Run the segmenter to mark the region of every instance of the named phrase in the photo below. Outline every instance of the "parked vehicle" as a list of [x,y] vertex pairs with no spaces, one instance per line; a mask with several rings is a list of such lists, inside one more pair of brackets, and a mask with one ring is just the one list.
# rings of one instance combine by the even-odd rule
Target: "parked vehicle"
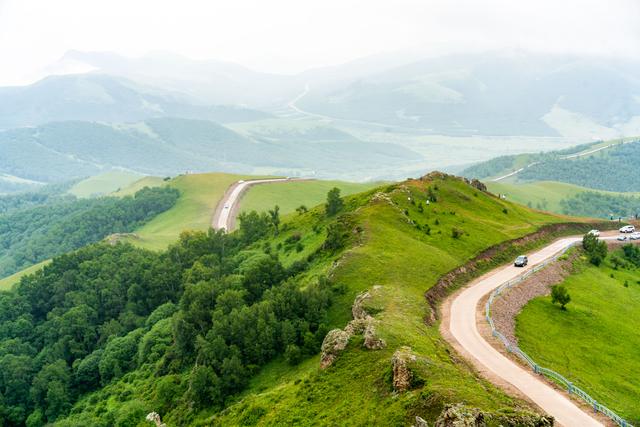
[[590,235],[594,235],[592,236],[599,237],[600,235],[600,231],[595,229],[588,231],[589,236]]
[[635,227],[632,225],[627,225],[622,227],[618,230],[622,233],[631,233],[635,232]]
[[640,240],[640,232],[633,232],[635,233],[631,233],[629,237],[630,240]]
[[519,267],[523,267],[527,265],[528,264],[528,260],[527,256],[523,255],[521,255],[517,257],[514,263],[514,266]]
[[626,241],[628,240],[628,236],[624,235],[619,235],[617,238],[618,241]]

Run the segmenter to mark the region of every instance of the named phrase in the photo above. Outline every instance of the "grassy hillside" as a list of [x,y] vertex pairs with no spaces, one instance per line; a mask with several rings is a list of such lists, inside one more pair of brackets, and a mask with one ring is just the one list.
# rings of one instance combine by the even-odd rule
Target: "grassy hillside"
[[548,181],[544,181],[529,183],[517,184],[506,182],[496,182],[488,181],[486,184],[489,190],[496,194],[505,194],[509,200],[537,209],[560,213],[562,212],[561,201],[567,198],[589,190],[586,188],[564,183]]
[[635,424],[640,423],[640,384],[634,380],[634,373],[640,371],[640,338],[637,332],[637,326],[640,322],[640,275],[635,268],[614,268],[610,257],[602,267],[595,267],[582,260],[577,261],[579,272],[566,279],[563,284],[572,298],[565,312],[551,303],[550,296],[537,298],[528,303],[517,318],[517,333],[521,348],[542,365],[555,370],[585,390],[597,400]]
[[106,195],[117,191],[128,186],[141,178],[139,174],[121,171],[112,171],[87,178],[77,183],[70,188],[69,192],[77,197],[82,198]]
[[299,206],[303,205],[309,208],[325,202],[328,191],[335,187],[339,188],[343,196],[368,190],[380,185],[379,183],[354,183],[339,181],[309,180],[311,181],[294,181],[274,183],[266,185],[259,185],[251,187],[242,198],[239,211],[248,211],[255,210],[259,212],[272,209],[274,205],[279,205],[281,214],[287,214],[295,211]]
[[508,199],[535,209],[548,211],[567,215],[596,217],[601,218],[620,217],[630,217],[640,212],[640,193],[625,193],[596,190],[560,182],[544,181],[525,183],[515,183],[502,181],[496,182],[488,181],[488,189],[496,194],[504,194]]
[[121,197],[123,196],[135,194],[136,192],[145,187],[151,187],[149,188],[157,187],[163,185],[168,181],[163,178],[154,176],[146,176],[135,181],[129,184],[128,186],[120,188],[118,191],[113,192],[113,195]]
[[[234,182],[244,179],[257,178],[249,176],[218,173],[209,173],[207,174],[193,174],[179,176],[167,182],[167,185],[180,191],[180,196],[175,206],[169,210],[159,215],[135,232],[138,238],[130,239],[131,243],[149,249],[157,250],[164,249],[170,244],[176,241],[183,230],[207,230],[210,226],[214,210],[218,202],[222,197],[227,188]],[[146,181],[139,181],[133,186],[145,185],[149,183],[159,183],[157,178],[145,178]],[[125,188],[124,192],[130,191]]]
[[0,290],[2,291],[11,289],[14,285],[20,281],[21,277],[32,274],[41,269],[46,265],[51,262],[51,260],[48,260],[35,264],[9,276],[4,278],[0,279]]
[[[360,425],[371,423],[378,425],[405,425],[410,422],[410,414],[419,414],[433,420],[445,402],[463,401],[489,410],[512,406],[516,403],[473,374],[466,365],[454,362],[445,342],[440,338],[437,327],[427,327],[423,322],[426,307],[423,294],[443,274],[492,244],[524,235],[545,223],[557,221],[554,217],[531,212],[524,208],[487,196],[452,178],[441,180],[411,181],[405,185],[396,186],[389,193],[370,198],[357,212],[357,222],[364,228],[365,242],[349,251],[341,260],[333,275],[333,280],[347,287],[347,291],[331,309],[332,327],[343,327],[351,318],[350,306],[356,295],[377,285],[381,287],[374,301],[379,334],[388,342],[385,349],[374,352],[361,349],[362,341],[355,340],[336,364],[325,371],[319,370],[317,359],[302,365],[295,372],[283,374],[286,365],[274,362],[259,374],[245,398],[215,420],[222,425],[239,425],[248,413],[264,411],[259,425],[335,425]],[[392,353],[403,345],[410,346],[425,362],[424,370],[425,386],[415,393],[394,396],[383,378],[389,370]],[[426,191],[429,187],[435,189],[438,201],[425,207]],[[462,228],[466,234],[459,238],[452,237],[452,228]],[[421,203],[423,211],[408,201],[407,196]],[[430,235],[425,233],[426,225],[430,226]],[[408,219],[421,226],[421,231]]]

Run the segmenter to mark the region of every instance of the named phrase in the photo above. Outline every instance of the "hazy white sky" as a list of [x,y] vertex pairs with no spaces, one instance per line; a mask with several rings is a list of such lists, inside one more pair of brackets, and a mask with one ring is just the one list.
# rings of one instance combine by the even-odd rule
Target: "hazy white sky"
[[480,50],[507,47],[515,47],[540,51],[600,54],[640,59],[640,0],[445,0],[252,0],[0,0],[0,85],[26,83],[40,77],[45,66],[55,61],[69,49],[111,51],[133,56],[156,50],[175,52],[196,59],[212,58],[237,62],[258,70],[291,73],[318,66],[335,64],[359,57],[395,50],[424,50],[428,52],[444,52],[450,50]]

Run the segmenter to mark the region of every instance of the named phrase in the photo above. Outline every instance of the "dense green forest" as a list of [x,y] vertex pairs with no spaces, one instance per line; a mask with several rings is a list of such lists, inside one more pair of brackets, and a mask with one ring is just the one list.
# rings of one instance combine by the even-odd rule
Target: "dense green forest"
[[571,197],[561,200],[560,205],[563,213],[569,215],[609,218],[612,216],[615,218],[621,217],[625,218],[630,217],[634,217],[640,213],[640,197],[615,195],[593,192],[583,192]]
[[72,195],[68,194],[67,192],[74,182],[70,182],[59,184],[53,184],[47,185],[35,191],[25,192],[0,196],[0,215],[27,208],[52,204],[67,201],[71,201],[76,198]]
[[[51,204],[37,205],[47,201],[49,196],[31,195],[5,197],[6,203],[0,205],[7,209],[7,213],[0,215],[0,277],[4,277],[31,265],[100,240],[113,233],[130,232],[155,216],[173,206],[179,195],[177,190],[169,188],[143,188],[132,197],[116,198],[110,197],[82,200],[64,200]],[[28,207],[31,203],[36,206]],[[24,207],[18,210],[17,206]]]
[[640,191],[640,169],[637,164],[640,157],[640,143],[630,143],[596,153],[590,156],[568,160],[552,159],[541,162],[522,171],[518,176],[518,180],[529,181],[559,181],[596,189],[623,192]]
[[[179,241],[164,252],[151,252],[125,244],[98,243],[56,258],[40,272],[23,278],[12,291],[0,293],[0,426],[42,426],[65,417],[78,399],[138,368],[154,381],[151,398],[163,413],[178,406],[183,420],[203,408],[222,408],[230,397],[242,390],[259,367],[282,353],[290,363],[297,363],[306,354],[316,354],[327,331],[322,322],[333,295],[340,290],[321,276],[301,287],[298,278],[317,259],[333,253],[346,243],[345,219],[341,215],[329,226],[326,241],[318,249],[285,267],[267,241],[256,246],[254,241],[279,233],[279,219],[273,215],[250,213],[240,216],[240,232],[229,235],[221,232],[183,232]],[[64,426],[135,426],[145,418],[147,408],[136,400],[111,412],[105,406],[107,398],[94,393],[85,405],[59,423]],[[98,393],[109,393],[108,386]]]

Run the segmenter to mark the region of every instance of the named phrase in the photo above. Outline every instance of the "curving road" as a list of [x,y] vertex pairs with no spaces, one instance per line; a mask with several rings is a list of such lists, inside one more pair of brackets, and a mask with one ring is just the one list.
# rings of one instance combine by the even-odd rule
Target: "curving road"
[[[461,348],[463,355],[482,371],[488,371],[488,376],[508,383],[516,388],[546,412],[554,417],[558,423],[564,426],[603,426],[603,424],[586,413],[562,393],[552,387],[535,375],[506,357],[488,343],[479,333],[477,321],[483,321],[477,318],[478,307],[482,299],[497,287],[550,258],[574,242],[579,241],[583,237],[569,237],[557,241],[529,256],[529,265],[523,269],[509,266],[497,270],[482,277],[453,297],[450,303],[448,321],[442,321],[443,335],[449,339],[455,347]],[[608,240],[616,237],[603,237]]]
[[242,181],[237,181],[228,188],[223,197],[218,203],[213,216],[211,226],[215,229],[231,230],[234,224],[236,215],[239,208],[239,202],[244,192],[252,186],[262,184],[286,181],[298,181],[303,179],[279,178],[274,178],[270,179],[261,179]]

